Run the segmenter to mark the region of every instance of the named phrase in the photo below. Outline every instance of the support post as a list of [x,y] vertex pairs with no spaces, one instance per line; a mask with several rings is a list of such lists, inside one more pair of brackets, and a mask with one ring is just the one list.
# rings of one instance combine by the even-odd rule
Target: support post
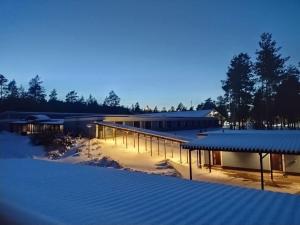
[[198,168],[199,166],[199,153],[197,149],[196,152],[196,160],[197,164],[196,162]]
[[182,163],[182,147],[180,142],[179,145],[179,149],[180,153],[179,151],[180,155],[180,163]]
[[192,168],[191,161],[192,163],[191,156],[191,151],[192,150],[188,149],[189,161],[189,176],[191,181],[192,179]]
[[166,161],[166,140],[164,138],[164,157]]
[[128,147],[128,132],[126,132],[126,150]]
[[202,163],[201,154],[201,150],[197,150],[199,151],[199,167],[202,168]]
[[137,142],[138,148],[138,154],[139,152],[139,132],[138,135],[138,140],[137,138],[138,144]]
[[264,190],[264,183],[263,168],[263,158],[262,153],[259,153],[260,162],[260,166],[261,180],[261,190]]
[[159,138],[157,138],[158,146],[158,157],[160,154],[160,149],[159,142]]
[[150,136],[150,152],[152,158],[152,136]]
[[209,157],[209,173],[211,173],[211,151],[208,151]]
[[272,155],[270,152],[270,171],[271,179],[273,182],[273,170],[272,159]]
[[189,154],[187,150],[186,154],[187,152],[186,157],[186,163],[188,163],[188,154]]

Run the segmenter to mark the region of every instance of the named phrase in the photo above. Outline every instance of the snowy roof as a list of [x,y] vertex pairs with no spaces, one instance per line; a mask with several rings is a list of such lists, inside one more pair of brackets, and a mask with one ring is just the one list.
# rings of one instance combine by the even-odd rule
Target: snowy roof
[[0,161],[0,187],[1,191],[0,206],[0,214],[9,216],[11,221],[17,224],[126,224],[240,224],[299,224],[300,218],[300,196],[230,186],[226,185],[192,181],[128,171],[88,166],[83,166],[28,159],[8,159]]
[[139,114],[133,116],[148,117],[207,117],[215,110],[199,110],[197,111],[185,111],[167,112],[152,113],[146,114]]
[[28,118],[27,116],[25,120],[29,120],[40,121],[44,121],[52,119],[49,117],[49,116],[41,114],[37,114],[33,115],[29,115]]
[[49,121],[45,121],[41,122],[41,124],[56,125],[63,125],[64,123],[64,119],[50,119]]
[[190,139],[176,135],[171,134],[171,133],[155,131],[147,129],[144,129],[126,125],[119,124],[111,122],[95,122],[95,124],[102,125],[108,127],[120,129],[126,131],[139,133],[145,135],[147,135],[164,139],[172,141],[175,141],[183,143],[188,142]]
[[183,148],[188,149],[218,150],[226,151],[239,152],[253,152],[260,153],[258,152],[271,153],[294,154],[300,154],[300,132],[283,132],[266,132],[234,133],[209,133],[204,135],[200,138],[192,141],[183,145]]

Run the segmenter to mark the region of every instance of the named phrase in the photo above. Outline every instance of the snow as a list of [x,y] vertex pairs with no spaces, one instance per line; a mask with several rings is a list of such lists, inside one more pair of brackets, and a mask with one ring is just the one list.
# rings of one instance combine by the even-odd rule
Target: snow
[[0,215],[8,216],[17,223],[28,224],[246,224],[298,224],[300,220],[300,196],[262,191],[210,183],[190,181],[169,177],[156,176],[111,169],[88,166],[83,166],[28,159],[6,159],[0,161],[0,189],[1,193],[0,204]]
[[197,111],[185,111],[167,112],[152,113],[144,114],[139,114],[133,116],[146,117],[207,117],[210,113],[214,111],[215,110],[199,110]]
[[45,152],[42,146],[34,146],[30,144],[30,139],[26,136],[21,136],[13,133],[5,132],[0,132],[0,157],[1,159],[14,158],[40,158],[44,157],[45,153]]
[[260,152],[272,152],[277,153],[296,154],[300,154],[300,131],[290,132],[281,131],[267,132],[269,131],[261,132],[256,132],[252,131],[250,132],[239,132],[235,133],[231,132],[218,133],[214,132],[204,134],[203,138],[194,140],[186,144],[182,144],[184,148],[199,149],[203,149],[237,151]]

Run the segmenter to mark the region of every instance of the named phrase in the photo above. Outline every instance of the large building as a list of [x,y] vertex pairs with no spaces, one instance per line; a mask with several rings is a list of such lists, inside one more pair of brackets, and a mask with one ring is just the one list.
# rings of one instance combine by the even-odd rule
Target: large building
[[146,114],[124,115],[108,115],[76,116],[65,118],[64,127],[66,132],[74,132],[77,134],[87,134],[88,130],[86,126],[87,124],[99,121],[110,122],[118,124],[125,125],[138,128],[160,131],[188,130],[195,129],[204,131],[210,128],[217,128],[222,126],[222,121],[224,121],[224,117],[220,113],[215,110],[201,110],[197,111],[190,111],[170,112],[152,113]]

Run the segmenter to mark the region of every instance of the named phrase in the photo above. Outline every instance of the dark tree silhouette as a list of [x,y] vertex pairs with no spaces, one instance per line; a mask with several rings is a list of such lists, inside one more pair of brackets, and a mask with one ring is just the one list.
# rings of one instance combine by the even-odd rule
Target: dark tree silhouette
[[259,45],[260,49],[255,52],[257,56],[255,66],[255,70],[261,84],[260,88],[262,96],[265,106],[264,108],[260,108],[264,120],[268,128],[271,128],[274,122],[275,116],[274,101],[274,97],[276,93],[277,88],[280,83],[281,77],[284,72],[285,63],[289,58],[283,58],[279,52],[281,48],[276,46],[276,41],[272,40],[272,35],[269,33],[263,33],[260,40]]
[[76,91],[72,90],[73,91],[68,92],[66,96],[66,100],[65,98],[66,103],[75,103],[79,101],[79,99],[78,95]]
[[29,85],[27,96],[32,100],[37,103],[45,102],[45,96],[46,96],[44,87],[42,85],[43,82],[40,79],[39,75],[36,75],[35,77],[30,80]]
[[17,81],[13,80],[9,82],[7,86],[7,96],[8,98],[12,98],[17,99],[19,96],[19,91],[17,87],[16,82]]
[[115,107],[119,106],[120,104],[120,98],[118,96],[114,91],[110,91],[109,94],[110,95],[106,97],[103,104],[106,106]]
[[183,103],[180,102],[177,107],[176,111],[186,111],[187,110],[185,106],[184,107]]
[[1,100],[5,97],[6,85],[7,81],[8,81],[4,75],[0,74],[0,100]]
[[299,76],[300,72],[296,67],[290,66],[287,70],[285,74],[282,78],[282,82],[277,89],[277,93],[275,97],[275,103],[281,126],[281,128],[287,124],[289,128],[296,128],[296,122],[300,120],[300,87]]
[[225,98],[229,104],[230,114],[230,119],[233,126],[235,128],[237,122],[240,130],[244,125],[250,115],[250,106],[252,103],[252,98],[254,90],[254,81],[252,71],[252,64],[249,56],[245,53],[241,53],[238,55],[233,57],[229,66],[227,74],[227,79],[224,81],[222,81],[222,87],[225,92]]
[[58,96],[56,89],[53,89],[49,95],[49,102],[53,102],[58,101],[57,94]]

